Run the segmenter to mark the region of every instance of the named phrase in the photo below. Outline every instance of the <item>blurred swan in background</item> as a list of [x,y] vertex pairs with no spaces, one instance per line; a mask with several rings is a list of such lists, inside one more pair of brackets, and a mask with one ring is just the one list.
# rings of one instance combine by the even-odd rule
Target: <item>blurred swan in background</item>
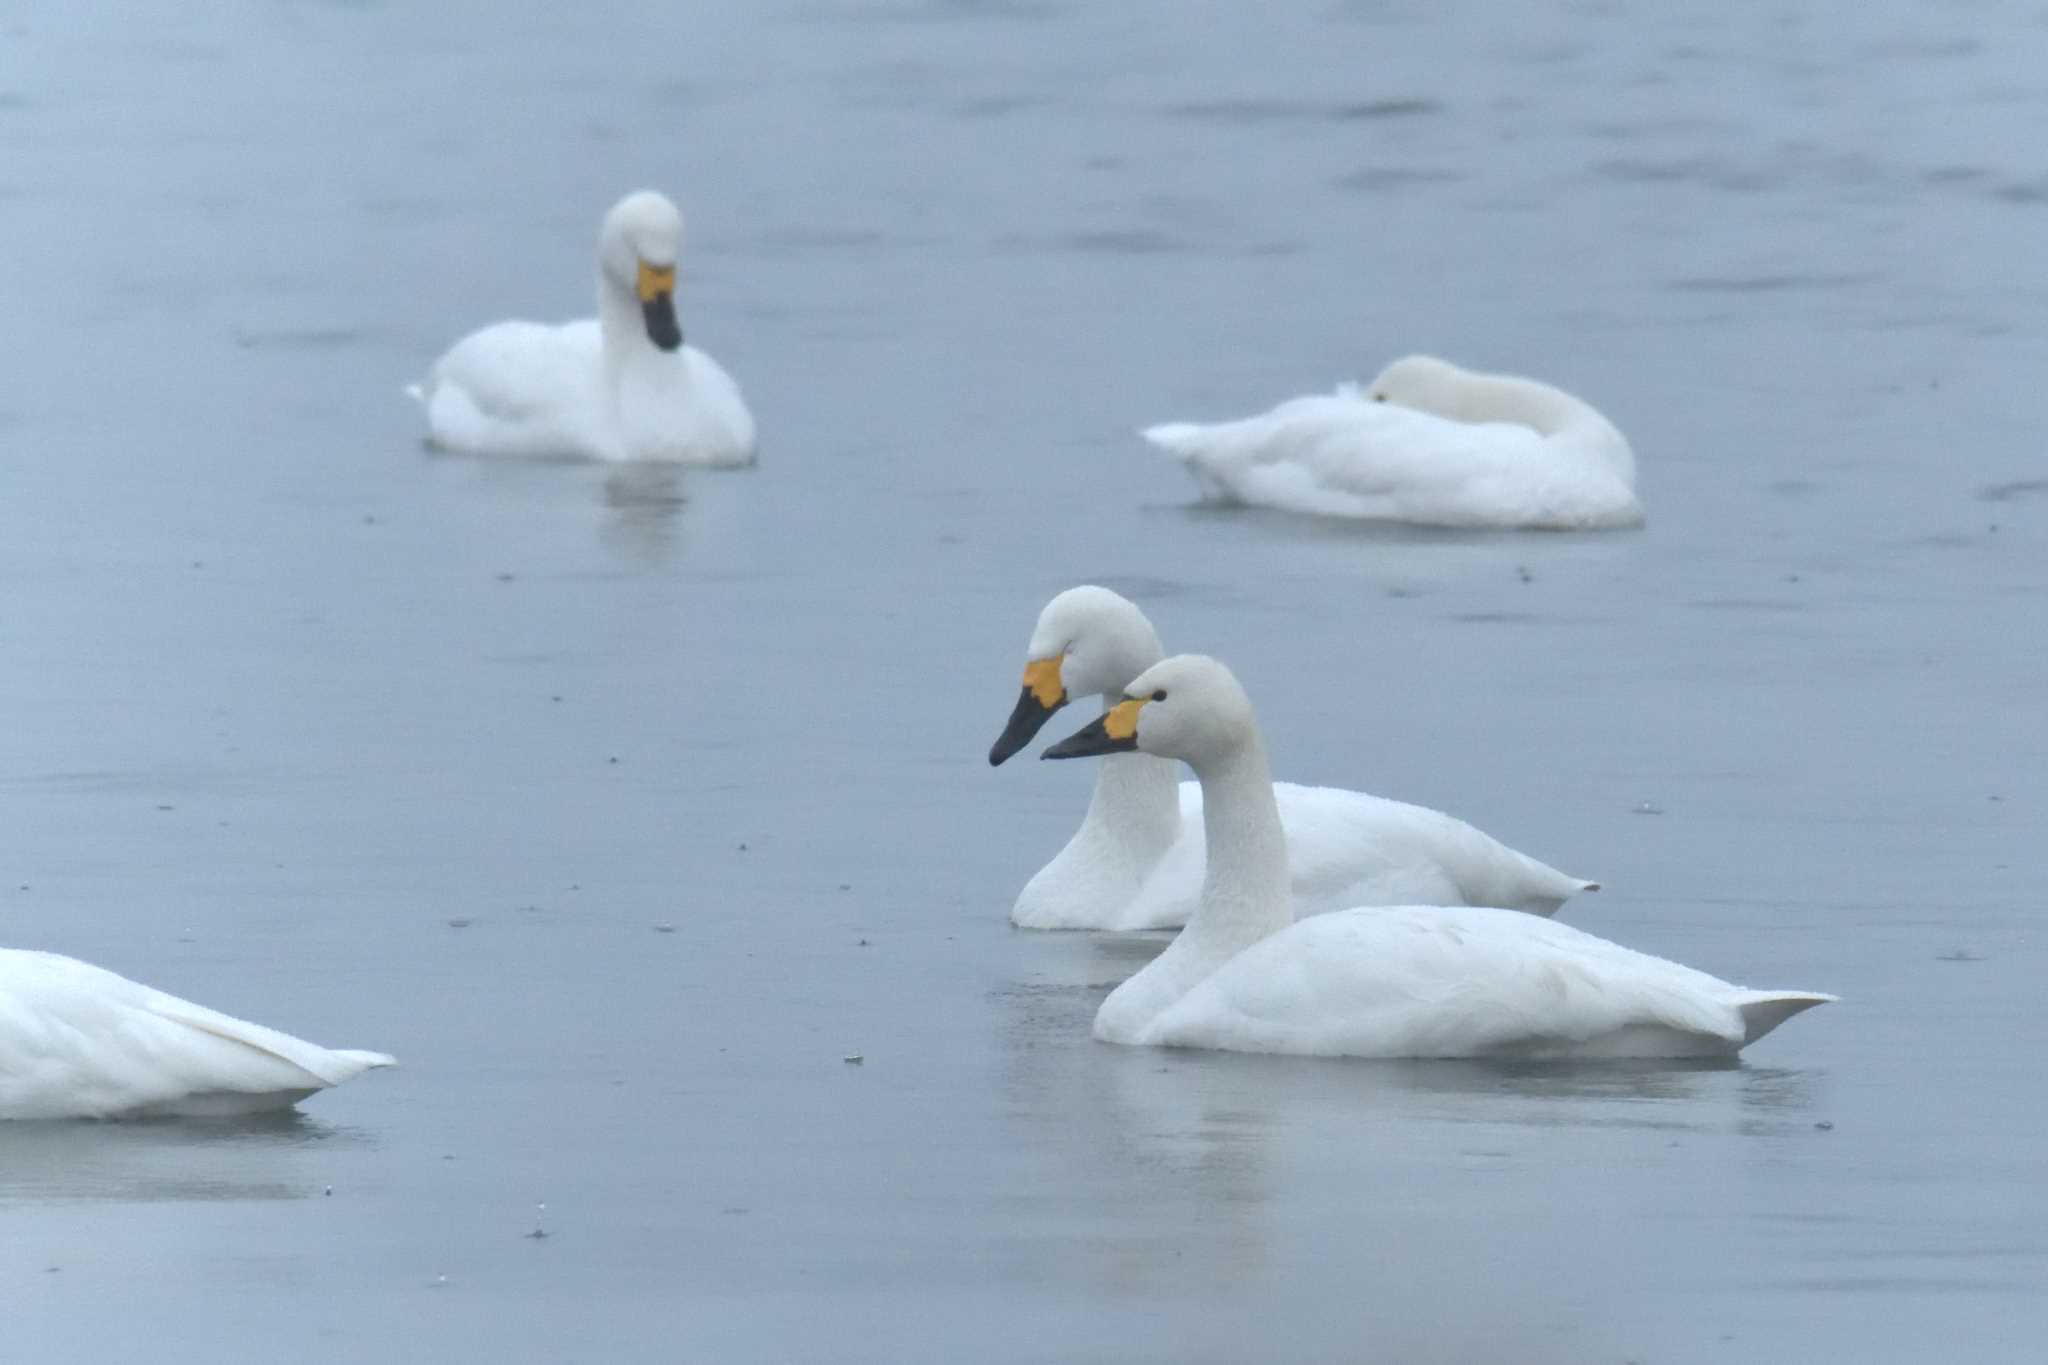
[[1410,356],[1390,364],[1369,386],[1342,385],[1332,394],[1295,398],[1259,416],[1217,424],[1171,423],[1150,427],[1142,434],[1153,445],[1182,459],[1210,498],[1301,513],[1463,528],[1598,529],[1637,526],[1643,521],[1630,445],[1613,424],[1583,400],[1535,380],[1469,371],[1433,357]]
[[598,249],[598,317],[555,326],[523,321],[494,323],[464,337],[439,358],[425,382],[408,390],[425,408],[433,446],[479,455],[666,461],[712,466],[746,466],[755,458],[755,423],[734,380],[709,354],[686,344],[675,310],[676,269],[683,233],[682,215],[661,194],[643,189],[619,201],[604,218]]

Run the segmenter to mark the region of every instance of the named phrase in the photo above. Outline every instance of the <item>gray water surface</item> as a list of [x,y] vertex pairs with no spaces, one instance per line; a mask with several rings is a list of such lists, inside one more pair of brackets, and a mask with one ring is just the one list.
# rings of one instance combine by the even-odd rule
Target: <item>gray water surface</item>
[[[209,1360],[2037,1361],[2048,1328],[2048,1090],[2039,1065],[2048,463],[2042,458],[2048,17],[2036,3],[1502,6],[951,3],[417,7],[244,2],[127,12],[50,5],[0,21],[0,293],[9,302],[0,443],[0,942],[65,951],[239,1015],[404,1060],[266,1124],[0,1126],[0,1314],[8,1358]],[[1567,907],[1576,925],[1747,983],[1840,992],[1726,1068],[1503,1068],[1182,1055],[1093,1044],[1091,1011],[1158,941],[1011,931],[1010,898],[1079,819],[1088,764],[985,764],[1043,600],[1085,579],[1132,593],[1174,646],[1228,658],[1259,703],[1279,774],[1435,804],[1607,889]],[[1406,532],[1209,508],[1132,434],[1147,421],[1240,415],[1418,349],[1551,378],[1602,405],[1637,445],[1648,528],[1577,537]],[[743,382],[764,431],[758,471],[716,475],[434,457],[402,388],[468,326],[587,312],[596,219],[637,183],[670,189],[691,217],[682,320]]]

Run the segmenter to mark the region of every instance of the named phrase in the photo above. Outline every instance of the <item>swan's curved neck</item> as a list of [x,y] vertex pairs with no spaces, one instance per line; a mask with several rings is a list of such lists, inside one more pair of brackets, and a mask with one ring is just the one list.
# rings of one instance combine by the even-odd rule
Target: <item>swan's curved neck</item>
[[1503,375],[1467,375],[1459,385],[1454,405],[1460,410],[1453,415],[1469,421],[1506,421],[1528,426],[1548,437],[1578,425],[1591,409],[1573,396],[1538,381]]
[[1285,927],[1292,919],[1286,844],[1263,741],[1254,729],[1234,748],[1193,767],[1202,785],[1207,863],[1201,899],[1183,934],[1211,950],[1238,951]]
[[1603,414],[1581,399],[1540,381],[1506,375],[1467,375],[1454,402],[1459,411],[1445,414],[1468,422],[1505,421],[1528,426],[1546,438],[1566,436],[1610,466],[1613,472],[1633,487],[1635,472],[1633,455],[1625,439]]
[[644,335],[643,313],[636,298],[618,287],[600,270],[597,285],[598,316],[606,375],[615,381],[639,349],[648,348]]

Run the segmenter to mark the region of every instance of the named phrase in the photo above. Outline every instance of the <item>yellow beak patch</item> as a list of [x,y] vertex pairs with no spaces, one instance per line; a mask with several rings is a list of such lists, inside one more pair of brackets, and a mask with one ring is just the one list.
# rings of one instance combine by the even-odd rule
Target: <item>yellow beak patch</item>
[[1056,655],[1049,658],[1029,662],[1024,670],[1023,684],[1042,708],[1051,711],[1064,703],[1066,695],[1061,673],[1062,656]]
[[656,268],[643,261],[638,267],[637,290],[639,299],[643,304],[650,303],[663,294],[672,294],[675,286],[675,267]]
[[1111,738],[1120,741],[1133,740],[1137,729],[1139,712],[1150,698],[1132,698],[1121,701],[1104,714],[1102,721],[1104,731]]

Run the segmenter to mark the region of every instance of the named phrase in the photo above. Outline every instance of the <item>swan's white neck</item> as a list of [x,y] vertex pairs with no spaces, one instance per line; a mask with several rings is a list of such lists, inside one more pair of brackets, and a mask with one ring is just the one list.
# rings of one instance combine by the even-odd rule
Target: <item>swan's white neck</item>
[[[1148,869],[1179,839],[1180,813],[1177,764],[1149,755],[1133,753],[1111,755],[1102,762],[1080,833],[1081,838],[1112,840],[1130,855],[1136,865]],[[1122,696],[1104,695],[1103,708],[1107,712]]]
[[1507,421],[1531,427],[1544,437],[1566,437],[1606,465],[1632,488],[1636,472],[1632,451],[1621,434],[1598,410],[1575,396],[1539,381],[1514,376],[1469,374],[1463,378],[1453,405],[1458,411],[1442,414],[1470,422]]
[[610,387],[615,390],[619,380],[639,352],[655,350],[645,336],[643,311],[634,295],[620,288],[601,271],[599,275],[597,295],[599,325],[603,351],[604,373]]
[[1111,993],[1098,1013],[1094,1033],[1107,1042],[1147,1042],[1147,1029],[1163,1013],[1238,954],[1292,922],[1286,847],[1263,744],[1255,730],[1230,752],[1196,768],[1202,788],[1208,864],[1201,896],[1186,926],[1160,955]]
[[1201,898],[1184,932],[1206,951],[1232,955],[1288,925],[1293,920],[1286,843],[1262,738],[1254,728],[1231,750],[1193,766],[1202,786],[1207,859]]

